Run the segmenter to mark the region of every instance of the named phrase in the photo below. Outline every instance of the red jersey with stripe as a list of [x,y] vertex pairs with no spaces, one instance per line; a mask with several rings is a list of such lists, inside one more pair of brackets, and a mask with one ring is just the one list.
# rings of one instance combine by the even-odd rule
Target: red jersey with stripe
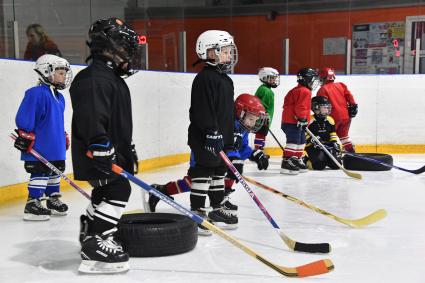
[[297,124],[297,121],[295,117],[299,118],[303,118],[309,121],[310,117],[311,105],[311,98],[312,94],[310,89],[302,85],[298,84],[299,85],[289,91],[287,95],[285,96],[284,101],[282,116],[282,123]]
[[338,82],[337,83],[333,82],[330,82],[325,84],[321,87],[317,93],[317,96],[322,96],[327,98],[330,102],[332,106],[332,110],[330,116],[336,120],[342,120],[349,119],[349,116],[347,106],[350,104],[356,104],[355,100],[354,100],[353,96],[344,83]]

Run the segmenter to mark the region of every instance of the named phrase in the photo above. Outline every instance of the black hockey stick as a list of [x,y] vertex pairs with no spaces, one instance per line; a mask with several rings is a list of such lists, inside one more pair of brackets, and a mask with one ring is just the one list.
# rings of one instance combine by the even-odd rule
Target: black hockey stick
[[284,150],[284,148],[283,147],[278,140],[274,134],[269,127],[268,130],[271,134],[274,139],[278,144],[282,150],[283,152]]
[[379,164],[384,166],[388,168],[394,168],[403,171],[415,174],[420,174],[424,172],[425,172],[425,166],[415,170],[411,170],[400,167],[383,162],[375,159],[364,156],[360,154],[353,153],[347,152],[345,150],[344,154],[351,156],[368,161],[372,163]]
[[330,245],[327,243],[305,243],[297,242],[286,236],[271,216],[255,194],[250,188],[243,178],[222,150],[219,154],[228,167],[233,173],[237,178],[244,188],[272,225],[281,238],[290,249],[295,251],[311,253],[329,253],[331,249]]

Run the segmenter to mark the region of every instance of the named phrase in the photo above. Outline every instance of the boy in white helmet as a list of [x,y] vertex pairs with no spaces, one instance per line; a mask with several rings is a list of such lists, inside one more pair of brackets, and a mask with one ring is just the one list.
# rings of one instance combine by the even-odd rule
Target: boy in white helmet
[[[191,92],[191,104],[189,112],[190,124],[188,131],[188,144],[192,150],[191,167],[188,174],[192,181],[190,198],[191,210],[204,217],[208,215],[211,221],[234,226],[238,223],[238,218],[230,213],[222,204],[224,197],[224,177],[226,173],[226,166],[219,156],[219,152],[223,150],[235,150],[234,144],[242,145],[242,134],[234,132],[234,88],[232,79],[227,75],[237,63],[237,50],[232,36],[227,31],[209,30],[199,35],[196,44],[196,50],[199,60],[195,63],[204,62],[204,66],[194,79]],[[205,202],[208,194],[212,210],[208,214],[205,208]]]
[[265,143],[266,137],[273,118],[274,110],[274,93],[272,89],[278,87],[280,83],[279,73],[276,69],[269,67],[264,67],[259,70],[258,76],[262,84],[257,90],[255,94],[258,98],[259,97],[269,117],[268,121],[264,125],[260,130],[256,133],[254,143],[256,149],[264,150]]
[[[58,215],[66,215],[68,209],[67,205],[60,201],[60,177],[28,152],[33,148],[60,170],[65,171],[66,151],[69,147],[69,139],[64,127],[64,117],[65,101],[63,95],[57,90],[62,90],[68,87],[72,79],[72,73],[68,61],[55,55],[45,54],[36,61],[35,70],[39,76],[39,84],[27,90],[18,110],[15,121],[18,129],[15,130],[18,135],[14,146],[22,152],[21,159],[25,161],[25,170],[31,174],[28,186],[29,194],[24,213],[24,220],[49,220],[51,214]],[[41,204],[43,195],[47,195],[46,207]]]

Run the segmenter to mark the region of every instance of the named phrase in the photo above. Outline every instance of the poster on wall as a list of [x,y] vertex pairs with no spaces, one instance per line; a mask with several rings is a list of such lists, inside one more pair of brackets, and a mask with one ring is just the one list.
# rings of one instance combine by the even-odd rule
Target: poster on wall
[[405,22],[383,22],[381,23],[373,23],[353,25],[352,44],[352,74],[398,74],[402,72],[403,66],[403,53],[405,33]]

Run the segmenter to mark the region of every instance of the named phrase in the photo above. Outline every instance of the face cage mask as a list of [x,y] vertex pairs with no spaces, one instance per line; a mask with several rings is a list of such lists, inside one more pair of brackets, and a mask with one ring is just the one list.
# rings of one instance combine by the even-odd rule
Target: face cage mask
[[[262,82],[268,85],[273,88],[277,88],[280,84],[280,76],[278,75],[274,76],[276,75],[270,75],[268,76],[267,76],[265,81],[262,80]],[[275,78],[274,82],[271,82],[273,78]]]
[[[240,116],[239,123],[242,128],[246,131],[248,132],[255,133],[259,131],[266,123],[266,121],[268,120],[268,116],[267,114],[263,114],[257,115],[259,114],[251,112],[247,111],[242,111]],[[244,120],[247,113],[249,113],[257,117],[258,117],[254,126],[250,127],[244,124]]]
[[330,104],[321,104],[317,105],[314,111],[315,116],[316,116],[322,119],[326,119],[327,116],[330,115],[332,109],[332,105]]
[[[39,78],[41,83],[49,85],[54,86],[56,89],[61,90],[68,88],[70,86],[73,76],[72,70],[70,68],[66,67],[57,67],[52,71],[53,68],[51,64],[49,66],[49,73],[47,77],[43,75],[40,71],[36,70],[35,71],[39,74],[40,78]],[[64,70],[66,71],[64,83],[52,83],[50,79],[54,74],[56,70]]]
[[[222,73],[230,73],[235,65],[237,64],[238,60],[238,54],[236,45],[232,44],[233,45],[228,45],[219,47],[215,49],[214,50],[215,54],[217,58],[214,60],[209,60],[208,59],[207,64],[214,66]],[[230,51],[231,57],[230,61],[226,62],[221,62],[220,59],[220,54],[222,53],[222,49],[230,46],[231,50]]]
[[311,82],[308,85],[311,90],[314,90],[321,84],[319,79],[317,77],[313,77]]

